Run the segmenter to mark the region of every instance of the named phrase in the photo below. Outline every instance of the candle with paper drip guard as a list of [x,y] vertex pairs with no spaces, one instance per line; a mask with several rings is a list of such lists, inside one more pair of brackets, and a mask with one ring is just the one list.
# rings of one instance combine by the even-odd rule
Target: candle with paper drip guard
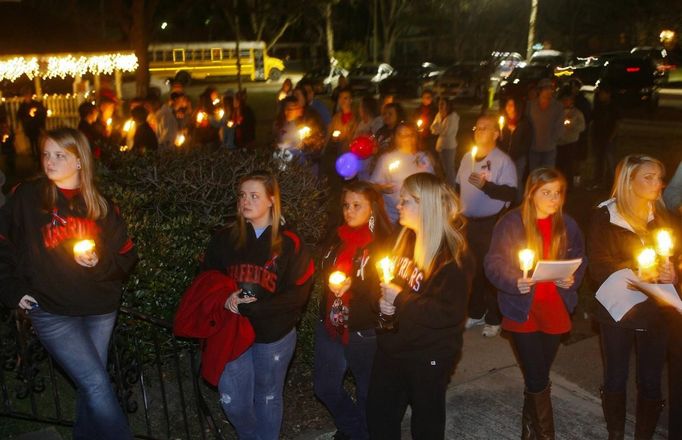
[[477,146],[473,146],[471,150],[472,171],[474,170],[476,161],[476,156],[478,151],[478,147]]
[[518,254],[519,261],[520,265],[520,268],[523,272],[523,277],[524,279],[528,278],[528,272],[533,268],[533,264],[535,259],[535,253],[530,249],[522,249]]
[[341,271],[335,271],[330,274],[329,279],[329,283],[330,287],[334,290],[336,290],[340,289],[347,279],[347,277],[345,273]]
[[88,239],[78,241],[74,246],[73,251],[75,256],[83,256],[94,251],[95,247],[95,243],[94,240]]
[[672,236],[668,229],[659,229],[656,234],[656,250],[657,254],[665,258],[666,262],[668,262],[672,252],[674,246]]
[[651,248],[645,248],[637,255],[638,271],[638,277],[641,279],[643,272],[655,266],[656,262],[656,252]]

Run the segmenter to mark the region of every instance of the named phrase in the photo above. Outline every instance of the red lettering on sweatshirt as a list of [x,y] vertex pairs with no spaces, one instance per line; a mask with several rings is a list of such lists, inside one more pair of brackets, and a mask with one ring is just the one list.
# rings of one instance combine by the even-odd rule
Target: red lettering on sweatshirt
[[271,293],[275,292],[277,284],[277,274],[269,271],[261,266],[250,264],[239,264],[228,267],[227,270],[227,275],[232,278],[238,283],[252,283],[260,285],[265,290]]
[[86,239],[94,239],[100,234],[101,230],[94,220],[78,217],[66,217],[64,223],[50,223],[42,227],[42,233],[44,246],[48,249],[53,249],[57,247],[65,241],[75,239],[79,240]]

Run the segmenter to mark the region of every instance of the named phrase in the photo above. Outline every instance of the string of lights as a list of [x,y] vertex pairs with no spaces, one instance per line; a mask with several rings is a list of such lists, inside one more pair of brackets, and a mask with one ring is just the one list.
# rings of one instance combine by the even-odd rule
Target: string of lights
[[37,76],[46,79],[58,77],[63,78],[69,76],[73,77],[89,73],[96,74],[110,74],[116,70],[127,72],[134,72],[138,66],[137,57],[132,53],[111,53],[109,54],[96,54],[88,55],[82,54],[74,55],[70,54],[62,55],[32,56],[17,56],[9,58],[0,58],[0,80],[8,80],[13,81],[23,75],[31,79]]

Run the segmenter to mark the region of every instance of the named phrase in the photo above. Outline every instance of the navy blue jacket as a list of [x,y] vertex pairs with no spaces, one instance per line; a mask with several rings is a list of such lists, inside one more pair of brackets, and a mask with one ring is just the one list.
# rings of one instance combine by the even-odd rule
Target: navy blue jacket
[[[491,244],[484,261],[485,274],[491,282],[498,290],[497,298],[501,313],[506,317],[517,322],[525,322],[528,318],[535,292],[534,288],[527,294],[520,293],[517,286],[517,280],[523,276],[518,260],[518,252],[526,246],[526,239],[520,209],[516,208],[503,216],[497,223],[493,231]],[[565,254],[559,259],[568,259],[583,258],[582,263],[574,274],[575,281],[571,289],[564,289],[557,286],[557,290],[570,314],[577,304],[577,291],[584,276],[587,264],[583,235],[574,219],[564,213],[563,217],[567,234],[567,248]]]

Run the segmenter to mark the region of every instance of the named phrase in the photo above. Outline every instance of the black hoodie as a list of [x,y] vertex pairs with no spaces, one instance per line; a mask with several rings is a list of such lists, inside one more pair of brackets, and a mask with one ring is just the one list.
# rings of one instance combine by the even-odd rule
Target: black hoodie
[[[69,200],[59,190],[55,208],[50,212],[43,209],[42,194],[51,184],[48,179],[42,178],[19,185],[0,211],[0,299],[7,307],[16,307],[24,295],[32,295],[45,311],[56,314],[75,316],[103,314],[112,312],[118,308],[122,291],[122,282],[137,261],[137,254],[127,233],[126,227],[116,208],[110,203],[106,217],[99,220],[87,219],[84,199],[79,193]],[[92,268],[80,266],[74,259],[73,247],[76,242],[85,239],[95,240],[98,263]]]

